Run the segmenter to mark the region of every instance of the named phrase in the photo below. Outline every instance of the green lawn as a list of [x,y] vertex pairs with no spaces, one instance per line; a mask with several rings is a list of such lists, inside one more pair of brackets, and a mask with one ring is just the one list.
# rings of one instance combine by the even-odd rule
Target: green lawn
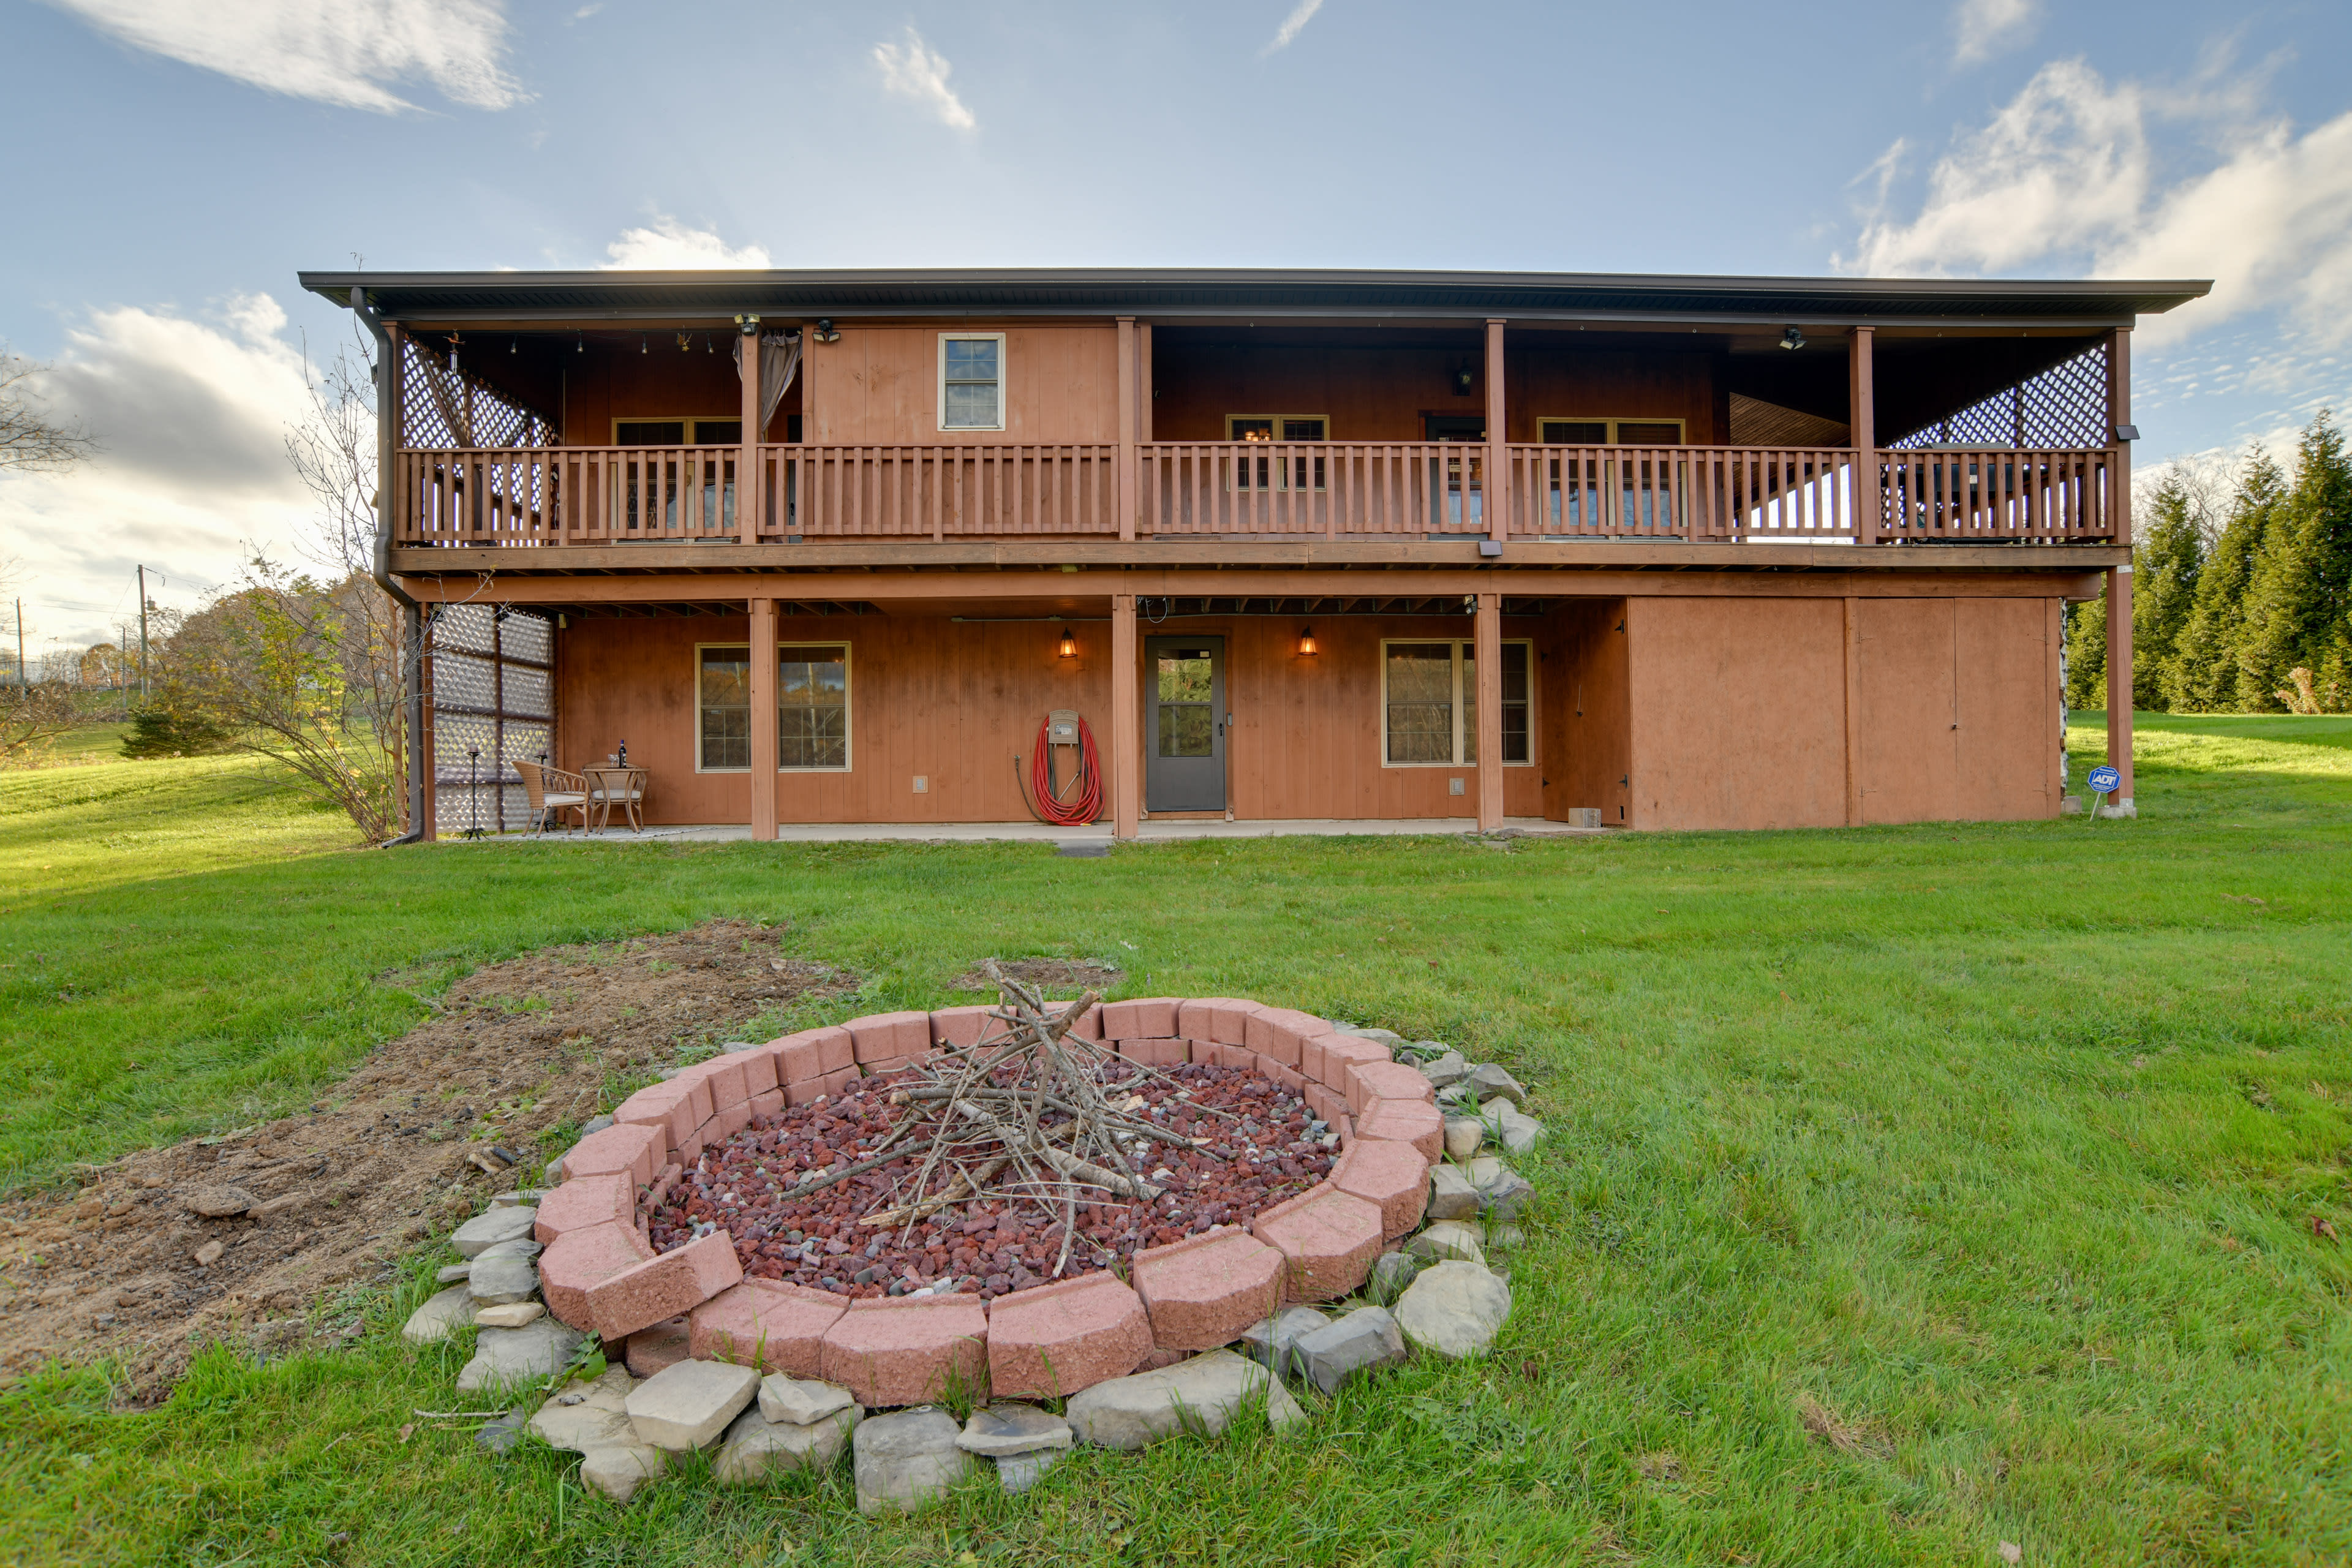
[[[164,1408],[111,1415],[103,1368],[50,1374],[0,1392],[0,1561],[447,1563],[1989,1563],[2004,1539],[2033,1563],[2320,1563],[2352,1556],[2352,1270],[2313,1218],[2352,1236],[2352,719],[2141,717],[2137,821],[1523,842],[1507,854],[1444,839],[1194,843],[1066,861],[1039,847],[557,846],[342,851],[343,829],[224,761],[104,764],[0,775],[0,1159],[9,1184],[299,1103],[425,1010],[407,991],[525,948],[732,915],[791,921],[796,949],[871,976],[854,1011],[933,1004],[975,956],[1055,951],[1121,962],[1130,994],[1240,994],[1451,1040],[1519,1071],[1556,1135],[1528,1169],[1544,1197],[1512,1268],[1517,1310],[1494,1362],[1407,1368],[1317,1410],[1312,1434],[1077,1457],[1023,1500],[976,1489],[911,1522],[859,1521],[842,1476],[749,1492],[674,1479],[623,1511],[583,1497],[560,1455],[479,1459],[464,1433],[396,1437],[412,1407],[450,1408],[451,1357],[404,1352],[389,1331],[417,1285],[343,1301],[374,1326],[350,1352],[268,1361],[215,1351]],[[2096,757],[2101,717],[2078,715],[2077,754]]]

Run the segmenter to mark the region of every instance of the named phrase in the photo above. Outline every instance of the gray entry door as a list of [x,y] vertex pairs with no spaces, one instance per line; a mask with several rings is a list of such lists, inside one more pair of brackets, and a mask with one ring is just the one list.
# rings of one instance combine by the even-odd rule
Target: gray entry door
[[1223,637],[1148,637],[1145,651],[1150,700],[1146,730],[1145,809],[1150,812],[1223,810],[1226,808],[1224,642]]

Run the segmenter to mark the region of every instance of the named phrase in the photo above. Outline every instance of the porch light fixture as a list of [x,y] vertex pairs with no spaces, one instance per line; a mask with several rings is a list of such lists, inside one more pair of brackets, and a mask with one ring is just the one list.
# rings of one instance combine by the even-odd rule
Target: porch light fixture
[[1802,348],[1806,341],[1802,331],[1796,324],[1790,324],[1786,328],[1778,346],[1785,350],[1795,350]]
[[1058,657],[1064,658],[1072,658],[1077,656],[1077,646],[1074,636],[1068,627],[1065,626],[1062,631],[1058,645]]
[[510,338],[509,349],[510,356],[519,353],[519,338]]
[[831,319],[820,319],[816,325],[815,339],[818,342],[829,344],[839,341],[840,335],[835,328]]
[[1471,395],[1475,374],[1468,367],[1456,369],[1453,377],[1455,395],[1463,396]]
[[1297,651],[1300,656],[1310,657],[1316,656],[1319,650],[1311,627],[1301,629],[1297,641]]
[[584,354],[584,332],[575,331],[575,354]]

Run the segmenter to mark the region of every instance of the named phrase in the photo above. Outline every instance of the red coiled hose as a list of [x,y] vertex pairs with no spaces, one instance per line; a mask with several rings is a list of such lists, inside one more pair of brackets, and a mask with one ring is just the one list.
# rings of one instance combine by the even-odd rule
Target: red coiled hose
[[1033,754],[1030,783],[1034,797],[1033,811],[1040,819],[1058,826],[1074,826],[1090,824],[1099,813],[1102,805],[1101,780],[1097,753],[1089,725],[1081,718],[1079,721],[1079,747],[1081,757],[1076,800],[1066,800],[1053,793],[1051,782],[1050,718],[1041,722]]

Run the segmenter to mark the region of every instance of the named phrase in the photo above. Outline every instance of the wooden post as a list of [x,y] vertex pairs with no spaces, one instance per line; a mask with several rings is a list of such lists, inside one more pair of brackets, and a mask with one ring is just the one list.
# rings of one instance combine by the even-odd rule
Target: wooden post
[[[435,724],[433,654],[437,642],[430,615],[420,616],[418,658],[416,675],[421,696],[418,745],[414,749],[415,765],[423,771],[424,795],[421,825],[424,842],[437,842],[437,740]],[[432,608],[437,612],[442,606],[436,604]]]
[[1136,323],[1134,317],[1123,316],[1117,319],[1117,398],[1118,538],[1129,542],[1136,537],[1139,489],[1137,437],[1138,419]]
[[1852,330],[1850,347],[1850,440],[1854,451],[1853,482],[1858,542],[1865,545],[1878,542],[1883,493],[1875,445],[1874,363],[1874,328],[1859,325]]
[[1498,831],[1504,824],[1504,761],[1502,744],[1502,707],[1500,594],[1476,595],[1475,634],[1475,703],[1477,735],[1477,829],[1484,834]]
[[[760,333],[757,327],[741,334],[741,406],[742,444],[739,459],[736,493],[740,543],[756,544],[761,506],[759,479],[759,448],[764,433],[760,427],[761,367]],[[770,818],[772,837],[772,808]]]
[[772,841],[777,837],[779,763],[778,662],[776,602],[769,598],[753,598],[750,603],[751,800],[750,823],[754,841]]
[[1486,395],[1486,439],[1485,459],[1486,472],[1481,489],[1484,519],[1489,538],[1501,542],[1507,536],[1507,442],[1504,342],[1505,321],[1489,318],[1486,323],[1485,374]]
[[[2128,560],[2108,572],[2106,587],[2107,680],[2106,711],[2107,761],[2122,776],[2113,798],[2114,806],[2127,812],[2134,810],[2133,729],[2134,664],[2133,659],[2132,566]],[[2110,504],[2115,542],[2128,551],[2134,543],[2129,477],[2130,447],[2116,432],[2131,423],[2129,372],[2129,328],[2115,328],[2110,340],[2108,360],[2110,432]]]
[[1148,445],[1154,439],[1153,427],[1152,326],[1148,321],[1138,325],[1139,364],[1138,382],[1139,402],[1138,440]]
[[1112,711],[1110,771],[1115,837],[1129,840],[1137,836],[1141,808],[1141,739],[1139,731],[1139,670],[1137,600],[1133,594],[1118,594],[1112,598]]

